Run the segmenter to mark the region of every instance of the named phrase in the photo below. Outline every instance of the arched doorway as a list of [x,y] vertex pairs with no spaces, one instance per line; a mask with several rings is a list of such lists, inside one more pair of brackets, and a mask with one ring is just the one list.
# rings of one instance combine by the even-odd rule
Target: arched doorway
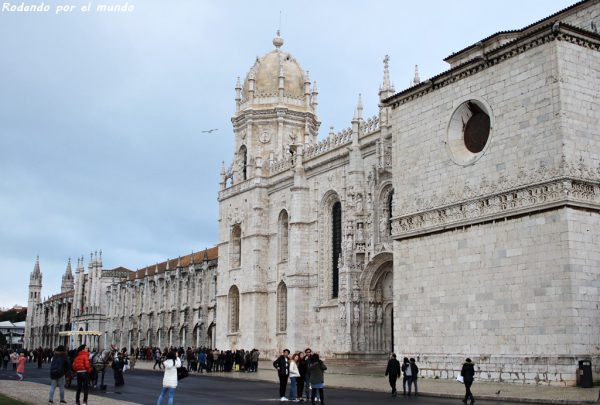
[[363,287],[367,294],[368,321],[365,332],[367,345],[365,349],[369,352],[389,353],[394,351],[393,320],[394,318],[393,307],[394,296],[393,291],[393,257],[391,253],[385,252],[376,255],[366,267],[363,280]]
[[208,343],[209,348],[215,348],[215,336],[216,324],[213,322],[212,322],[209,327],[207,331]]

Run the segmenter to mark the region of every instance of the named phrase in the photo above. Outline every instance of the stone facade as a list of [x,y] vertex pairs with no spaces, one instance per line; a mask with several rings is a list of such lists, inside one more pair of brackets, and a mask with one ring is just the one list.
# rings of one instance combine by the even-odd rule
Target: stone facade
[[[232,119],[236,138],[234,162],[229,169],[222,168],[220,203],[219,265],[217,302],[220,309],[217,324],[217,341],[226,347],[247,348],[257,347],[271,356],[285,347],[300,349],[309,345],[328,355],[384,354],[392,349],[392,246],[390,234],[391,200],[391,135],[388,122],[389,107],[381,107],[380,116],[363,120],[360,98],[350,128],[335,133],[332,129],[326,139],[316,142],[316,132],[320,124],[317,118],[317,89],[293,58],[281,49],[284,41],[278,36],[273,42],[276,49],[258,59],[248,74],[242,87],[238,79],[235,115]],[[386,59],[384,83],[381,90],[381,98],[393,95]]]
[[[274,39],[275,50],[258,59],[241,86],[238,79],[234,124],[235,142],[234,164],[221,172],[220,215],[217,341],[222,345],[243,348],[256,347],[272,355],[285,347],[300,349],[309,346],[327,356],[374,358],[394,350],[417,357],[426,376],[453,377],[467,356],[474,358],[481,379],[573,385],[578,358],[592,358],[597,366],[600,360],[598,228],[600,195],[600,101],[600,42],[594,29],[600,22],[600,1],[583,1],[525,28],[496,34],[445,59],[452,69],[421,83],[417,74],[412,87],[394,95],[385,58],[378,117],[364,121],[360,98],[351,127],[316,143],[316,91],[305,77],[304,103],[288,98],[288,75],[296,85],[296,96],[301,98],[301,66],[282,50],[283,39]],[[264,134],[260,144],[249,134]],[[270,88],[269,98],[263,95],[261,88]]]
[[[577,359],[592,358],[595,365],[600,359],[600,320],[597,309],[600,302],[600,259],[598,222],[600,218],[600,101],[600,39],[589,29],[600,20],[600,1],[586,1],[511,35],[511,40],[499,45],[494,37],[451,57],[453,69],[385,100],[392,108],[394,177],[393,184],[397,202],[393,217],[395,311],[398,315],[395,336],[402,350],[417,355],[429,375],[454,376],[463,357],[471,356],[479,366],[477,375],[483,379],[561,384],[574,384]],[[471,152],[466,146],[469,115],[463,116],[456,133],[452,122],[462,105],[477,102],[490,118],[489,136],[482,151]]]
[[229,349],[259,349],[269,357],[285,348],[302,349],[309,347],[327,357],[385,359],[391,351],[416,357],[424,376],[454,378],[466,356],[474,359],[480,380],[573,385],[578,359],[593,359],[595,377],[600,370],[600,247],[600,77],[599,0],[587,0],[522,29],[495,34],[446,58],[451,69],[421,83],[416,73],[412,87],[396,94],[389,76],[389,58],[385,57],[378,115],[365,120],[360,95],[350,127],[319,140],[318,87],[284,47],[279,32],[273,43],[276,49],[257,59],[242,83],[239,78],[235,87],[236,112],[232,118],[235,141],[232,164],[221,168],[218,246],[205,253],[183,257],[133,272],[123,268],[103,270],[100,257],[92,256],[85,275],[81,258],[73,284],[68,265],[62,293],[46,301],[41,301],[41,275],[38,262],[31,277],[28,322],[28,346],[55,344],[58,330],[102,330],[99,345],[206,345]]
[[[59,344],[77,344],[84,342],[101,349],[114,344],[119,347],[164,346],[214,346],[214,336],[217,253],[215,248],[203,251],[134,271],[121,267],[110,270],[102,268],[102,253],[91,255],[87,274],[84,269],[84,258],[79,259],[74,281],[69,260],[63,281],[62,292],[45,300],[41,299],[42,277],[38,259],[31,276],[29,305],[25,343],[25,347],[54,347]],[[83,337],[72,343],[58,334],[62,331],[98,331],[103,334],[99,337]]]

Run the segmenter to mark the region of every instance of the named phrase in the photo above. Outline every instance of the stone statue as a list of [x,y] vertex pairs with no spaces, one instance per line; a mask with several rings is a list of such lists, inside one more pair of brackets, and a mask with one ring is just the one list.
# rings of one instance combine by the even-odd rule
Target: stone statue
[[364,225],[362,222],[358,222],[360,223],[357,223],[356,240],[358,242],[364,242]]
[[358,303],[356,303],[354,304],[353,317],[353,324],[355,325],[359,325],[360,323],[360,308]]
[[362,194],[358,193],[356,197],[356,206],[355,204],[357,214],[362,214],[363,210],[363,201]]
[[383,323],[383,308],[381,304],[380,303],[377,307],[377,323]]

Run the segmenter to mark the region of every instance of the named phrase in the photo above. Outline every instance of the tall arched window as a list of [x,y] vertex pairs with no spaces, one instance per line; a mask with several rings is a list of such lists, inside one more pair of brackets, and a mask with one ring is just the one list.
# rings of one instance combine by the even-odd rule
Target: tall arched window
[[278,225],[278,229],[279,261],[283,262],[288,260],[288,252],[289,250],[288,245],[289,225],[288,214],[286,210],[282,210],[279,216]]
[[235,333],[239,332],[239,289],[235,285],[230,288],[228,296],[229,310],[229,333]]
[[243,181],[247,179],[247,150],[245,145],[241,145],[238,155],[240,167],[240,172],[241,180]]
[[287,329],[287,289],[286,284],[282,281],[279,285],[277,291],[277,332],[285,332]]
[[230,256],[231,268],[236,268],[241,267],[241,227],[238,223],[232,227],[231,235],[230,250]]
[[392,235],[392,228],[391,224],[392,220],[392,216],[393,196],[393,188],[389,193],[388,197],[387,206],[388,210],[387,211],[387,219],[388,235]]
[[332,270],[332,297],[337,299],[339,291],[339,258],[342,251],[342,232],[341,203],[338,201],[333,204],[331,213],[332,219],[332,257],[333,263]]

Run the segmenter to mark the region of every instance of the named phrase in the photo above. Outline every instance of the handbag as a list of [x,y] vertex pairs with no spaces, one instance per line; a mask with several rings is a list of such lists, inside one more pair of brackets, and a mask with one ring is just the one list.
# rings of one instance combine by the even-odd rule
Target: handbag
[[182,366],[182,367],[177,368],[177,379],[180,380],[184,378],[188,377],[189,373],[186,367]]
[[459,383],[464,384],[464,377],[462,375],[458,375],[456,378],[456,379]]

